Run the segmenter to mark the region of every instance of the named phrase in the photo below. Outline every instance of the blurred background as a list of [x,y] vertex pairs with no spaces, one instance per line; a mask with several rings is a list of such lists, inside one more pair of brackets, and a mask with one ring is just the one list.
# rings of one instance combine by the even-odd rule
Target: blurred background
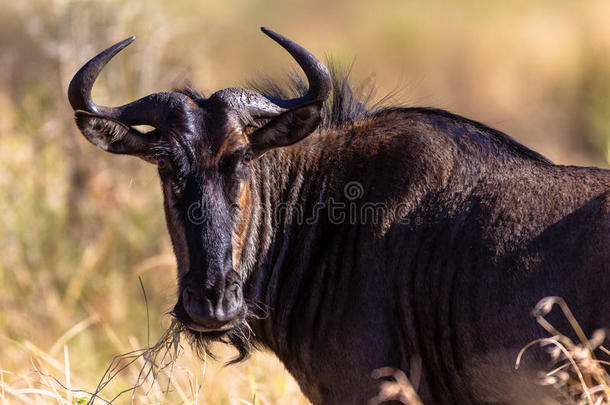
[[[289,56],[258,30],[264,25],[290,37],[321,57],[331,56],[342,65],[351,66],[354,84],[376,85],[376,100],[391,92],[400,104],[441,107],[498,128],[557,163],[610,167],[610,3],[606,0],[569,1],[557,0],[496,2],[473,0],[451,2],[379,1],[235,1],[169,0],[163,1],[25,0],[3,3],[0,18],[0,285],[0,380],[3,403],[73,403],[88,399],[86,394],[64,390],[61,385],[93,392],[113,356],[154,343],[171,321],[167,314],[175,302],[175,264],[165,227],[156,169],[138,159],[104,154],[85,141],[73,124],[73,115],[66,98],[66,88],[76,69],[102,49],[133,34],[139,38],[108,65],[93,91],[95,101],[117,106],[150,93],[191,85],[207,94],[217,89],[242,85],[264,73],[281,78],[294,66]],[[222,368],[222,362],[194,362],[187,349],[171,383],[171,394],[139,389],[135,403],[296,404],[306,403],[296,385],[273,356],[263,353],[243,364]],[[135,365],[120,372],[102,395],[107,400],[135,383],[139,367]],[[227,360],[235,353],[220,347],[221,360]],[[128,402],[129,393],[114,403]],[[147,293],[145,301],[139,276]]]

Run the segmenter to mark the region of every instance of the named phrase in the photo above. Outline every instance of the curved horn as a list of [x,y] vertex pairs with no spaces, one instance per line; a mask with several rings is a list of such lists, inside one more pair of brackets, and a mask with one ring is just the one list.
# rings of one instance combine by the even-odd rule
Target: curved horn
[[289,52],[291,56],[295,59],[306,75],[309,83],[309,90],[303,97],[287,100],[269,99],[273,102],[283,108],[290,108],[312,101],[325,101],[329,94],[332,86],[331,78],[328,70],[322,62],[317,59],[314,55],[300,45],[285,37],[275,32],[264,27],[260,27],[263,32]]
[[74,110],[84,110],[89,112],[106,116],[116,114],[114,109],[99,106],[94,103],[91,98],[91,90],[93,85],[99,74],[106,64],[119,52],[135,40],[134,35],[106,49],[90,60],[77,72],[69,84],[68,93],[68,98]]
[[161,126],[166,119],[173,100],[181,95],[174,93],[156,93],[119,107],[108,107],[95,104],[91,98],[91,89],[100,72],[109,61],[119,52],[136,39],[132,36],[111,46],[97,55],[86,63],[75,75],[69,84],[68,93],[68,99],[74,110],[82,110],[102,116],[116,119],[128,125],[148,124],[154,126]]
[[310,88],[304,96],[288,100],[278,99],[250,90],[239,88],[231,88],[218,91],[211,96],[220,98],[234,110],[247,113],[246,117],[267,118],[272,118],[289,109],[314,101],[325,101],[329,94],[332,86],[332,80],[326,67],[312,54],[301,46],[287,38],[267,28],[261,27],[262,31],[288,51],[306,74]]
[[250,90],[238,88],[231,88],[218,91],[211,96],[211,98],[217,97],[221,99],[235,110],[248,113],[249,117],[266,118],[272,118],[289,109],[314,101],[325,101],[329,94],[332,86],[332,80],[326,67],[312,54],[301,46],[287,38],[267,28],[261,27],[262,31],[288,51],[306,74],[310,88],[304,96],[288,100],[278,99]]

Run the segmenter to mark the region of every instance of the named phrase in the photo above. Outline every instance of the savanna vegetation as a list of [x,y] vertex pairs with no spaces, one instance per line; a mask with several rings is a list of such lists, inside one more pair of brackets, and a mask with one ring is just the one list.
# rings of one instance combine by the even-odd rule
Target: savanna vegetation
[[[476,0],[453,2],[358,1],[243,1],[221,2],[186,0],[160,1],[26,0],[4,3],[0,15],[0,323],[0,397],[4,403],[77,403],[88,401],[115,356],[152,346],[172,323],[168,313],[175,301],[175,264],[165,226],[156,170],[143,161],[101,153],[83,139],[73,124],[73,115],[65,94],[71,75],[89,58],[107,46],[133,34],[139,38],[104,70],[94,90],[94,98],[103,104],[118,105],[144,95],[190,84],[206,92],[242,84],[263,74],[281,78],[291,66],[289,57],[257,30],[262,24],[293,38],[319,56],[332,55],[339,65],[351,66],[353,81],[368,90],[375,86],[376,101],[391,93],[389,102],[445,108],[500,129],[558,163],[610,167],[610,3],[604,0],[491,2]],[[114,402],[229,404],[307,404],[296,384],[272,355],[260,352],[246,363],[223,368],[221,363],[234,355],[228,348],[218,347],[219,361],[193,359],[187,345],[157,347],[167,359],[180,357],[171,367],[155,369],[154,377],[136,391],[123,394]],[[136,384],[148,357],[140,356],[129,367],[113,367],[116,374],[100,395],[107,401]]]

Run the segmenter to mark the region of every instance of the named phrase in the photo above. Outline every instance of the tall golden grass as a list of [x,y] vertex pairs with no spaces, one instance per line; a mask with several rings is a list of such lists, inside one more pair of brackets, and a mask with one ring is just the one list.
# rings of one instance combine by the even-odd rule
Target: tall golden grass
[[[3,4],[0,16],[0,327],[0,398],[7,403],[77,402],[95,389],[114,356],[147,347],[161,337],[172,321],[167,314],[175,301],[175,263],[166,234],[156,171],[137,159],[105,155],[86,143],[75,128],[65,94],[70,77],[83,62],[106,46],[135,33],[139,39],[108,65],[94,89],[94,98],[103,104],[120,104],[154,91],[162,91],[189,84],[207,91],[238,85],[263,73],[281,77],[291,62],[282,50],[257,31],[264,24],[297,40],[320,56],[327,53],[352,66],[355,81],[377,82],[377,98],[399,87],[399,99],[406,104],[439,106],[498,127],[558,162],[608,166],[610,159],[610,67],[608,63],[610,3],[604,0],[581,2],[513,2],[501,4],[470,0],[448,4],[444,2],[362,1],[258,2],[74,0],[25,0]],[[306,403],[297,386],[275,358],[263,352],[244,364],[223,368],[220,363],[209,361],[204,366],[186,351],[175,365],[169,397],[162,396],[168,382],[137,391],[135,403]],[[140,356],[132,366],[118,373],[101,397],[108,399],[134,385],[144,358]],[[138,277],[143,281],[147,297],[145,302]],[[116,403],[127,402],[131,395],[123,395]]]

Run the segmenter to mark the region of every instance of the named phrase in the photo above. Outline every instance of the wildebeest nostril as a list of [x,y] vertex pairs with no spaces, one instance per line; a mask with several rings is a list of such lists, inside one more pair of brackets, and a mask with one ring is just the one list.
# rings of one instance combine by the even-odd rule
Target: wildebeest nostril
[[194,301],[196,301],[195,295],[192,289],[192,288],[188,287],[188,286],[183,289],[182,294],[182,298],[185,309],[192,308],[194,304]]
[[241,287],[239,283],[234,282],[230,284],[229,284],[226,289],[225,296],[229,297],[235,300],[235,301],[239,301],[241,296]]
[[189,288],[184,288],[182,295],[182,300],[184,309],[193,322],[211,329],[220,325],[214,315],[214,309],[212,301],[204,297],[200,297],[193,293]]

